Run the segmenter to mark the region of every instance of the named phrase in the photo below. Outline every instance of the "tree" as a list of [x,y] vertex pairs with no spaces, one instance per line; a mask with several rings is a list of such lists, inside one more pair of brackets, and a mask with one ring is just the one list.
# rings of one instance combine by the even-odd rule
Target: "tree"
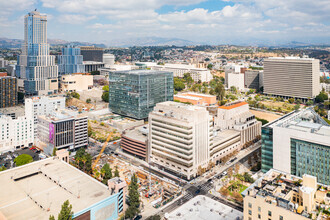
[[0,168],[0,172],[6,170],[6,167],[5,166],[1,166]]
[[290,104],[294,103],[294,98],[289,98],[288,100]]
[[237,92],[237,88],[235,86],[231,86],[230,88],[231,92],[233,92],[235,95]]
[[55,220],[55,217],[52,215],[50,215],[49,220]]
[[316,96],[315,100],[317,103],[321,103],[325,101],[326,100],[328,100],[328,96],[327,93],[326,93],[322,91],[321,91],[319,95]]
[[174,79],[174,85],[173,83],[174,88],[176,91],[180,91],[185,89],[185,85],[182,79],[180,79],[176,77]]
[[236,163],[235,166],[235,173],[238,174],[240,169],[240,167],[239,163]]
[[210,89],[209,93],[210,95],[214,95],[215,93],[214,89]]
[[106,186],[108,182],[108,180],[112,178],[112,171],[108,163],[107,163],[102,167],[101,171],[102,177],[103,178],[102,183],[104,183]]
[[106,85],[102,87],[102,90],[108,92],[109,92],[109,87],[110,86]]
[[116,177],[120,177],[118,167],[117,166],[115,167],[114,176]]
[[210,71],[213,67],[213,63],[212,65],[211,63],[207,65],[207,67]]
[[109,102],[109,92],[104,91],[101,97],[104,102]]
[[91,75],[100,75],[100,71],[91,71]]
[[92,166],[92,158],[90,154],[86,152],[84,148],[80,148],[77,152],[75,156],[75,162],[79,169],[87,173],[91,173],[92,169],[91,164]]
[[55,146],[53,149],[52,156],[56,156],[56,154],[57,148]]
[[229,192],[227,188],[226,187],[222,187],[219,192],[220,192],[221,195],[225,196],[225,197],[229,195]]
[[86,98],[86,103],[89,103],[87,104],[91,103],[91,99],[89,97],[87,100]]
[[233,174],[233,168],[231,166],[228,170],[228,177],[231,178]]
[[80,94],[76,92],[72,92],[71,95],[73,98],[80,99]]
[[26,154],[22,154],[20,155],[14,159],[15,164],[17,165],[15,166],[20,166],[33,162],[33,158],[30,155]]
[[225,95],[225,91],[224,87],[222,83],[220,83],[216,86],[215,91],[215,93],[217,97],[218,100],[221,101],[222,101]]
[[72,206],[69,202],[69,200],[67,200],[63,203],[60,213],[58,215],[58,220],[68,220],[72,219],[73,215]]
[[310,106],[314,104],[312,100],[308,100],[306,103],[307,106]]
[[189,73],[184,73],[184,74],[183,78],[188,85],[190,85],[194,82],[192,76],[191,78],[191,74]]
[[300,104],[296,104],[294,107],[295,110],[299,110],[300,108]]
[[135,173],[134,173],[131,178],[131,182],[128,188],[129,194],[128,192],[129,200],[129,206],[126,211],[125,214],[125,216],[131,219],[132,219],[140,212],[139,208],[140,204],[138,188],[137,177]]

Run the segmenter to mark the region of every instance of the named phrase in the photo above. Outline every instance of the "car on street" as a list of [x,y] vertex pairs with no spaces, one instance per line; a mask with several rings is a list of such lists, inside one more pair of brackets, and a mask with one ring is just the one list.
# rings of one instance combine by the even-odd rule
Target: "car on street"
[[225,171],[221,174],[224,176],[227,175],[227,171]]

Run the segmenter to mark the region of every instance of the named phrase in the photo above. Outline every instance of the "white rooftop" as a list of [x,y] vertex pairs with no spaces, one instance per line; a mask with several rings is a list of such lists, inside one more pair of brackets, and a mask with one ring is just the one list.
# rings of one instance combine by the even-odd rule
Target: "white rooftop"
[[225,205],[210,198],[205,196],[199,195],[189,201],[177,209],[170,213],[165,214],[165,216],[168,216],[167,220],[234,220],[243,219],[243,213],[231,208],[231,207]]
[[64,201],[69,200],[72,205],[74,213],[81,211],[111,196],[111,192],[109,191],[107,186],[91,177],[65,162],[58,159],[50,158],[35,162],[12,169],[0,172],[0,181],[1,185],[0,196],[0,212],[8,219],[43,219],[48,220],[50,215],[57,216]]

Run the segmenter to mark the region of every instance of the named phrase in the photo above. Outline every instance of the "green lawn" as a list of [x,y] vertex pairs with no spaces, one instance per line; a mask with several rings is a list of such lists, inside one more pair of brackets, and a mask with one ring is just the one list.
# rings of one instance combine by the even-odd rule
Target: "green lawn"
[[[240,184],[238,185],[240,185],[239,194],[240,194],[248,187]],[[230,189],[229,191],[229,186],[228,189],[230,196],[234,196],[231,194],[233,193]]]

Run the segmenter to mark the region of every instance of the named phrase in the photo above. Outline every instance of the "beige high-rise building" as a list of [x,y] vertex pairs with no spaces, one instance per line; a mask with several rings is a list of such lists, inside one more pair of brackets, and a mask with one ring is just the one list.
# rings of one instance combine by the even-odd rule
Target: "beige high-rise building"
[[306,174],[301,178],[286,173],[271,169],[263,177],[259,179],[242,193],[244,200],[244,220],[260,220],[258,219],[285,220],[328,219],[327,215],[319,212],[321,207],[329,207],[330,203],[330,198],[327,196],[330,186],[322,185],[317,183],[317,178]]
[[320,91],[320,86],[319,75],[320,67],[318,59],[309,58],[287,57],[278,57],[276,58],[269,58],[264,60],[264,93],[269,95],[273,95],[288,98],[292,97],[302,99],[314,98]]
[[149,133],[150,161],[166,169],[176,173],[185,178],[190,179],[196,176],[199,168],[207,168],[210,158],[210,144],[213,137],[213,132],[212,119],[207,110],[203,107],[168,101],[169,102],[158,103],[149,115]]

